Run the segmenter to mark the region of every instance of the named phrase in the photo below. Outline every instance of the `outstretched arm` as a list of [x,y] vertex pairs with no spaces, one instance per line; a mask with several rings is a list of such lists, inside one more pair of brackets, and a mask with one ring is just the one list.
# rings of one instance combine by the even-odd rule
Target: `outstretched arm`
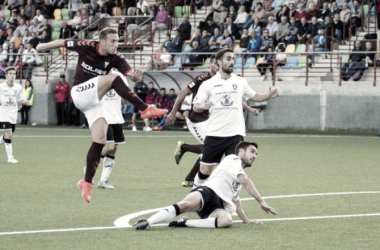
[[249,100],[253,102],[262,102],[271,99],[273,99],[279,96],[280,94],[278,89],[277,88],[273,88],[273,90],[270,86],[269,92],[267,94],[257,93],[256,93],[254,97],[250,99]]
[[185,87],[178,95],[174,105],[171,111],[166,120],[166,124],[169,125],[169,126],[174,124],[176,120],[176,114],[186,97],[186,96],[191,94],[192,93],[189,89],[188,87]]
[[52,42],[38,44],[36,48],[38,52],[44,51],[46,50],[50,50],[62,47],[64,47],[64,40],[60,39],[61,40],[50,41]]
[[262,222],[256,220],[252,220],[248,219],[248,218],[245,213],[243,209],[242,208],[241,201],[239,200],[235,201],[234,200],[234,204],[236,205],[236,212],[241,220],[243,221],[243,223],[257,224],[261,224]]

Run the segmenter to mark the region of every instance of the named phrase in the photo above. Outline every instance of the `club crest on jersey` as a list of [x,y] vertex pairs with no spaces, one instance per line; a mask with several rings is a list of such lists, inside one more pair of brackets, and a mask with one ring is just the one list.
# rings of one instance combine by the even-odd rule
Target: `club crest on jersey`
[[233,84],[232,86],[235,91],[238,87],[237,84]]
[[17,90],[14,90],[14,94],[17,94]]
[[115,97],[116,94],[114,90],[112,88],[108,93],[107,91],[107,95],[106,93],[107,97],[112,97],[110,98]]
[[223,100],[220,102],[222,106],[231,106],[233,105],[233,101],[229,100],[231,99],[231,96],[228,94],[227,94],[223,96]]

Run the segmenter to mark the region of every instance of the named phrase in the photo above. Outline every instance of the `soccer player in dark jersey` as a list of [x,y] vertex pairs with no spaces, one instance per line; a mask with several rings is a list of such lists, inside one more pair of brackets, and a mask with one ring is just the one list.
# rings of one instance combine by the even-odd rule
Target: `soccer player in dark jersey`
[[103,113],[104,112],[100,100],[109,90],[113,89],[123,98],[131,103],[140,110],[142,119],[149,118],[160,117],[167,113],[167,110],[158,109],[147,105],[132,91],[128,87],[122,78],[118,75],[109,73],[112,68],[115,68],[125,76],[129,76],[133,82],[141,78],[142,72],[137,69],[132,69],[123,56],[117,51],[119,38],[117,30],[112,28],[105,28],[99,32],[99,41],[79,40],[74,40],[68,39],[51,41],[53,42],[39,44],[36,49],[40,51],[50,50],[62,47],[78,52],[78,62],[73,80],[73,86],[71,93],[75,106],[85,114],[88,121],[92,137],[92,144],[87,154],[85,178],[79,181],[76,185],[82,190],[82,196],[85,201],[90,202],[91,198],[90,194],[92,187],[92,180],[94,176],[98,165],[102,150],[106,141],[107,122]]
[[[197,140],[201,144],[193,145],[187,144],[182,141],[178,141],[174,156],[178,165],[184,153],[189,152],[197,154],[201,154],[202,148],[206,134],[207,125],[207,121],[209,117],[209,110],[203,110],[203,112],[199,113],[193,111],[193,106],[191,103],[191,109],[189,113],[189,117],[186,117],[187,126],[189,130],[192,134]],[[193,94],[192,101],[197,94],[199,88],[203,82],[213,77],[218,71],[218,65],[216,64],[215,55],[212,55],[210,59],[210,71],[206,73],[203,73],[194,78],[193,82],[192,82],[185,88],[180,92],[178,96],[171,112],[167,117],[166,122],[167,125],[171,125],[175,123],[176,117],[176,113],[180,107],[187,95]],[[195,176],[199,170],[200,164],[200,157],[198,157],[193,167],[182,183],[183,187],[192,187]],[[253,114],[257,115],[259,111],[250,107],[243,102],[243,107]]]

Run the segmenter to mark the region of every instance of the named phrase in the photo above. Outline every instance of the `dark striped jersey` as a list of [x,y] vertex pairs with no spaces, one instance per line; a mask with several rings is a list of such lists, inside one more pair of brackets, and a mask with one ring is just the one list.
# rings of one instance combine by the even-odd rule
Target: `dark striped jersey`
[[95,41],[83,40],[65,40],[64,45],[69,50],[75,51],[79,54],[75,74],[74,73],[73,85],[77,85],[97,76],[106,75],[112,68],[116,68],[120,72],[125,75],[131,70],[130,66],[122,55],[118,52],[113,55],[104,55],[100,54],[99,49],[99,43]]
[[[197,94],[199,88],[203,82],[213,77],[213,75],[209,72],[197,76],[187,87],[192,93],[193,94],[192,98],[192,102]],[[209,117],[209,111],[207,110],[202,111],[204,112],[198,113],[193,111],[193,104],[191,104],[191,109],[189,113],[189,120],[194,123],[202,122],[208,119]]]

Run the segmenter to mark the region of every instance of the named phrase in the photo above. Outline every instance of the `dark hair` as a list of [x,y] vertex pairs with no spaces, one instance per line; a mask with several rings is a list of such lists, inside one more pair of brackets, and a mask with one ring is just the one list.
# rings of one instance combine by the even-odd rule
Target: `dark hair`
[[259,2],[256,4],[256,8],[259,4],[261,7],[263,6],[261,2]]
[[258,144],[254,142],[247,142],[243,141],[239,143],[238,144],[235,149],[235,154],[237,155],[240,149],[244,149],[242,150],[246,151],[248,147],[252,145],[253,146],[257,149],[258,149]]
[[26,88],[26,83],[29,82],[30,83],[30,87],[33,88],[34,88],[31,80],[29,79],[31,78],[27,78],[25,81],[25,86]]
[[108,27],[107,27],[103,29],[102,29],[99,34],[99,40],[106,39],[108,34],[118,34],[118,31],[116,29]]
[[215,56],[216,60],[221,60],[225,53],[229,52],[233,53],[233,50],[229,48],[227,48],[225,49],[219,50],[216,54]]
[[165,90],[166,92],[166,88],[162,87],[164,88],[159,89],[161,90]]
[[9,72],[10,71],[16,71],[16,68],[12,66],[8,67],[5,69],[5,71],[6,76]]
[[174,88],[170,88],[169,91],[171,91],[175,92]]

